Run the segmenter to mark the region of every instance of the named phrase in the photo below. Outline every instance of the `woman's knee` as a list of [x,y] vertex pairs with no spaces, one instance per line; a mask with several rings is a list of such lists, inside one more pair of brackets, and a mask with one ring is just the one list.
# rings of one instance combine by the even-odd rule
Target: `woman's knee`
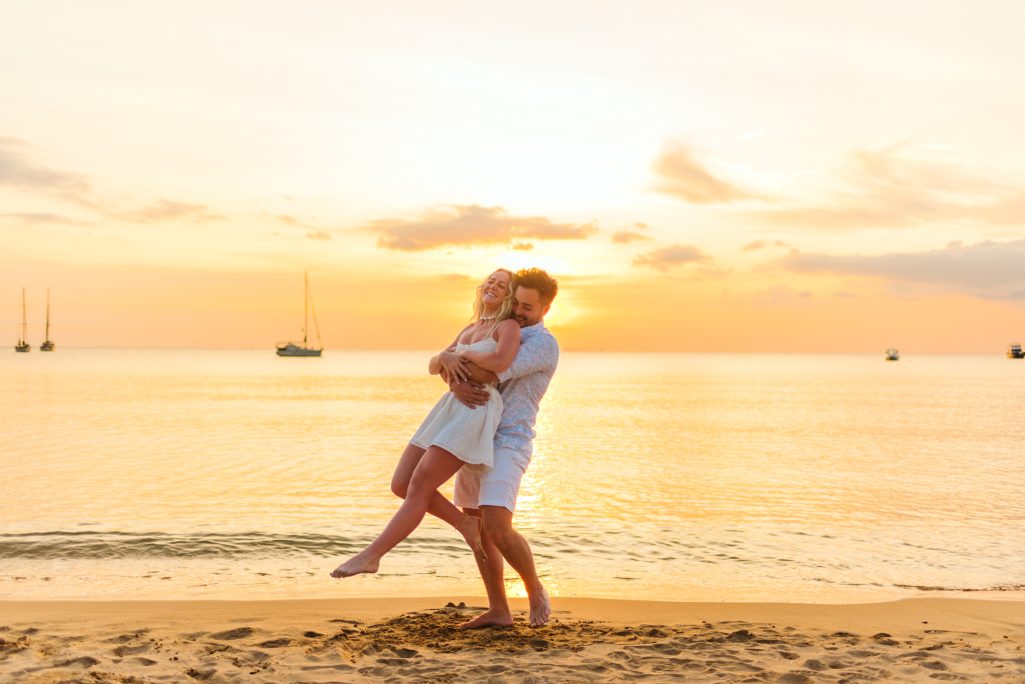
[[409,485],[409,481],[403,478],[393,478],[391,485],[391,491],[399,498],[405,499],[407,496]]
[[421,478],[415,474],[404,487],[404,494],[400,495],[406,500],[415,499],[413,500],[429,499],[437,489],[431,487]]

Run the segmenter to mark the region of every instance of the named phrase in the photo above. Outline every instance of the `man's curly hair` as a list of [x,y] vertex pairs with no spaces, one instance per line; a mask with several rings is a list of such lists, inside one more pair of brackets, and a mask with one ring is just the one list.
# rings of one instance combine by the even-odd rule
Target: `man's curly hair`
[[525,268],[516,272],[514,282],[514,287],[523,287],[537,291],[539,295],[540,302],[542,306],[548,306],[554,299],[558,292],[559,287],[558,282],[545,271],[537,268]]

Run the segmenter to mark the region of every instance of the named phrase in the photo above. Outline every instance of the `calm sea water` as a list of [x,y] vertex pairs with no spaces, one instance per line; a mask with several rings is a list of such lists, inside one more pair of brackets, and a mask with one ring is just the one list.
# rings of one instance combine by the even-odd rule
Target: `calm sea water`
[[[918,594],[1025,597],[1025,363],[1000,357],[912,356],[891,364],[876,355],[566,354],[542,407],[533,462],[524,483],[516,523],[532,542],[542,577],[554,595],[673,600],[870,601]],[[483,594],[472,559],[455,533],[433,518],[383,561],[380,574],[337,581],[326,574],[340,561],[369,542],[398,505],[387,485],[398,454],[444,387],[425,373],[428,352],[329,352],[321,359],[280,359],[270,351],[60,350],[52,354],[0,354],[0,598],[257,598]],[[509,575],[510,592],[522,596],[520,584]]]

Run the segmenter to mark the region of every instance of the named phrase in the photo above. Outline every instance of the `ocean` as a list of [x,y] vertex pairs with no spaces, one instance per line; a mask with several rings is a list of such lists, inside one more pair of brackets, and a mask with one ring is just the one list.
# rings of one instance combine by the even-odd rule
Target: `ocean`
[[[564,352],[538,420],[534,459],[525,478],[515,522],[532,543],[540,575],[552,595],[691,601],[862,602],[918,595],[1025,598],[1025,362],[994,356],[916,356],[887,364],[881,355],[629,354]],[[322,359],[277,358],[272,351],[60,349],[53,353],[1,354],[0,599],[283,598],[484,595],[473,559],[455,532],[432,518],[382,561],[380,573],[335,581],[327,573],[374,538],[398,504],[388,485],[401,450],[445,387],[425,371],[430,352],[326,351]],[[523,596],[522,586],[508,568],[509,594]]]

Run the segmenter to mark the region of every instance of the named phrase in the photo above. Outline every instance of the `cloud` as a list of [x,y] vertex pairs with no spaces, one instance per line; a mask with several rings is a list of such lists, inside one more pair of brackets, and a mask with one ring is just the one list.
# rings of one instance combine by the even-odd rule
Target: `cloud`
[[137,223],[151,223],[169,220],[177,220],[182,219],[202,223],[224,219],[223,216],[210,213],[206,205],[188,203],[171,200],[161,199],[148,206],[137,210],[126,212],[110,212],[111,216],[121,220]]
[[322,230],[317,231],[312,231],[307,233],[306,236],[307,238],[317,240],[331,240],[333,239],[331,234]]
[[786,248],[789,246],[785,243],[779,240],[773,241],[758,240],[744,245],[741,249],[742,252],[758,251],[769,247]]
[[5,214],[0,214],[0,218],[16,221],[26,224],[52,224],[77,225],[81,222],[66,217],[51,213],[9,213]]
[[636,241],[649,241],[653,239],[649,236],[639,232],[633,231],[626,230],[622,231],[618,231],[612,235],[612,241],[616,243],[628,243]]
[[751,199],[766,199],[759,195],[715,175],[695,159],[691,150],[680,142],[669,146],[655,162],[653,168],[662,181],[656,189],[661,192],[694,204],[728,203]]
[[474,205],[457,205],[429,210],[419,220],[407,221],[388,219],[371,222],[363,229],[379,234],[378,246],[387,249],[406,251],[423,251],[445,246],[469,247],[477,245],[506,243],[523,238],[546,240],[580,240],[596,233],[598,229],[592,224],[554,223],[545,217],[517,217],[508,215],[503,208]]
[[52,169],[32,161],[29,157],[32,147],[25,142],[15,138],[0,136],[0,186],[6,185],[23,190],[42,192],[55,195],[67,200],[91,206],[92,202],[87,196],[91,189],[88,180],[82,175]]
[[1025,240],[1005,242],[986,241],[970,245],[952,243],[943,249],[930,251],[873,255],[850,255],[806,254],[795,250],[776,262],[785,269],[796,272],[880,277],[899,284],[924,286],[943,291],[954,291],[989,299],[1017,299],[1016,294],[1025,289]]
[[274,217],[280,222],[288,225],[295,226],[299,226],[301,225],[298,220],[291,216],[287,215],[278,215]]
[[511,245],[513,250],[524,251],[531,251],[534,249],[534,245],[532,243],[516,242]]
[[640,222],[634,222],[632,228],[626,228],[613,233],[611,238],[614,243],[624,244],[637,241],[649,241],[654,239],[642,231],[647,231],[649,227],[647,224]]
[[633,264],[637,266],[648,266],[664,272],[672,268],[690,263],[705,261],[711,258],[702,253],[697,247],[677,244],[659,249],[640,255],[634,259]]
[[1025,223],[1025,195],[1009,186],[987,180],[947,161],[928,156],[914,156],[906,144],[895,144],[883,148],[856,150],[848,156],[837,176],[843,188],[828,195],[821,203],[755,212],[754,217],[775,226],[829,230],[880,229],[904,229],[945,221],[972,220],[1003,224]]

